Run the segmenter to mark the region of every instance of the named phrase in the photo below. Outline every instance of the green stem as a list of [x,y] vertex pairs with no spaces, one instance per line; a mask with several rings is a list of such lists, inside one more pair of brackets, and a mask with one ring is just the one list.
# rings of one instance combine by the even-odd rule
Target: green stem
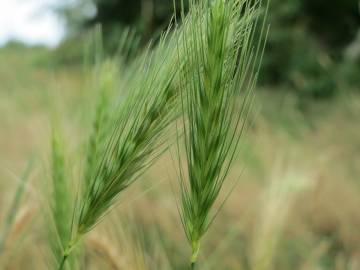
[[60,262],[58,270],[63,270],[65,266],[65,264],[67,260],[73,249],[76,245],[80,239],[81,235],[77,234],[76,237],[71,240],[65,249],[63,255],[61,262]]
[[195,269],[198,256],[200,248],[200,242],[197,240],[192,243],[192,248],[191,265],[191,270],[194,270]]
[[66,254],[64,254],[60,264],[58,270],[63,270],[65,265],[66,259],[67,261],[68,255]]

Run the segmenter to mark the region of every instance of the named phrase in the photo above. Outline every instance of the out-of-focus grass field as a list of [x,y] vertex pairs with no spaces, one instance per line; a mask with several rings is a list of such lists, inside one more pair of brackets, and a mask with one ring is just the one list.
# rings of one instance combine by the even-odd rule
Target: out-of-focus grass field
[[[234,190],[205,239],[200,260],[203,269],[275,269],[322,269],[353,270],[360,269],[360,96],[355,94],[343,94],[333,100],[309,103],[306,110],[300,110],[295,96],[282,91],[258,89],[251,118],[253,123],[245,135],[241,150],[230,175],[232,179],[240,178]],[[46,179],[45,169],[48,164],[49,136],[53,119],[57,119],[63,128],[68,144],[69,163],[82,134],[87,127],[86,117],[91,85],[91,72],[78,65],[54,65],[50,60],[55,54],[40,48],[7,47],[0,50],[0,221],[4,217],[22,172],[30,156],[35,156],[35,163],[24,199],[12,230],[6,252],[1,255],[0,264],[6,269],[46,269],[45,240],[40,225],[46,223],[42,218],[41,185]],[[118,206],[90,236],[85,242],[87,257],[92,269],[186,269],[188,249],[178,216],[174,191],[177,179],[171,153],[167,153],[140,180],[124,194],[130,199],[121,199]]]

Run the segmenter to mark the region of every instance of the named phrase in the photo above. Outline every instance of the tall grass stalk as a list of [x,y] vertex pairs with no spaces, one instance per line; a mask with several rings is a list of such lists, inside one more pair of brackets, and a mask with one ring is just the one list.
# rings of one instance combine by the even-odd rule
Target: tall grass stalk
[[201,240],[217,214],[211,211],[222,189],[238,147],[250,107],[251,96],[258,76],[258,72],[264,45],[261,38],[264,32],[264,24],[261,19],[261,1],[233,0],[204,0],[195,2],[190,0],[190,9],[189,14],[191,23],[188,35],[183,35],[178,51],[180,56],[186,55],[188,61],[181,73],[182,103],[184,118],[183,127],[187,169],[182,168],[180,155],[181,218],[185,233],[192,250],[191,261],[191,269],[195,269],[199,253]]
[[[65,159],[65,150],[66,148],[62,138],[58,130],[54,128],[52,133],[51,148],[51,170],[52,188],[49,196],[50,200],[50,212],[52,221],[54,226],[50,226],[48,237],[51,251],[54,258],[58,264],[63,262],[63,250],[71,237],[71,227],[69,227],[68,223],[72,218],[73,201],[74,201],[73,195],[69,185],[70,185],[70,177]],[[75,261],[71,260],[67,269],[75,269]]]
[[[126,91],[127,96],[122,98],[119,110],[114,110],[117,116],[116,118],[112,117],[107,119],[106,126],[111,127],[112,131],[107,134],[104,146],[95,161],[91,161],[90,173],[85,173],[82,190],[77,202],[73,224],[67,224],[68,228],[72,228],[72,237],[67,243],[58,269],[63,269],[69,255],[80,240],[99,223],[109,210],[117,201],[120,194],[129,186],[140,177],[142,173],[146,170],[167,147],[168,128],[178,115],[177,96],[177,89],[172,85],[179,66],[177,61],[173,42],[169,42],[169,37],[167,32],[154,50],[149,49],[131,64],[123,77],[121,88]],[[96,118],[101,120],[99,109]]]
[[[311,191],[316,183],[315,173],[314,169],[304,168],[300,169],[301,165],[297,162],[293,164],[289,164],[282,157],[273,167],[273,171],[270,175],[270,180],[262,199],[262,207],[255,231],[254,238],[252,245],[251,260],[251,270],[264,270],[275,269],[274,262],[278,245],[280,243],[286,222],[292,208],[298,196],[303,193]],[[288,156],[286,160],[290,160]]]
[[32,169],[33,163],[33,159],[30,159],[22,175],[19,180],[21,180],[20,181],[16,190],[12,201],[7,215],[4,220],[4,224],[2,229],[0,233],[0,255],[3,253],[5,246],[7,240],[10,232],[14,224],[17,215],[19,211],[21,201],[23,197],[30,174]]

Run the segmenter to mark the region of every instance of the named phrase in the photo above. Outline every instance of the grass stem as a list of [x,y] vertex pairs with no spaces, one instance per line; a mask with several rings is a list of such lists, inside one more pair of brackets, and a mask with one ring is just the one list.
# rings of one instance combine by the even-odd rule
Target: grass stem
[[199,241],[195,241],[192,246],[191,264],[191,268],[192,270],[195,269],[198,256],[200,248],[200,244]]
[[58,270],[63,270],[66,262],[68,258],[79,241],[80,240],[80,236],[78,234],[76,237],[69,241],[69,243],[65,249],[61,260],[59,266]]
[[65,254],[64,254],[62,259],[59,265],[59,266],[58,270],[63,270],[67,259],[69,255]]

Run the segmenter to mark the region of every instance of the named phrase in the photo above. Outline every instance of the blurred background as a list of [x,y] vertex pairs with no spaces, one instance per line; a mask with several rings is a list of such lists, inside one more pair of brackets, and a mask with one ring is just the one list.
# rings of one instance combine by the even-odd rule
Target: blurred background
[[[313,269],[360,270],[360,2],[356,0],[271,0],[269,15],[270,30],[254,105],[253,124],[244,138],[242,150],[231,174],[235,177],[243,171],[241,178],[205,242],[203,258],[213,258],[204,265],[204,269]],[[6,214],[17,186],[19,176],[26,166],[27,160],[35,153],[45,160],[51,119],[55,109],[62,111],[61,120],[65,133],[71,138],[83,136],[82,126],[92,81],[92,72],[85,66],[88,35],[97,24],[102,26],[105,57],[111,59],[115,54],[121,33],[128,28],[134,29],[139,36],[140,46],[146,46],[151,39],[155,42],[171,20],[174,9],[173,0],[0,0],[0,213],[1,221]],[[114,238],[109,230],[90,239],[89,245],[96,245],[93,269],[104,269],[101,245],[113,247],[116,259],[127,255],[128,266],[108,269],[185,269],[187,248],[177,216],[176,203],[167,179],[176,177],[170,157],[167,153],[132,191],[143,194],[128,207],[119,207],[129,222],[113,221],[131,232],[120,234],[118,243],[109,240]],[[36,179],[40,173],[33,172],[11,236],[16,246],[6,258],[0,247],[0,257],[6,269],[41,269],[36,255],[41,254],[41,233],[35,228],[39,218]],[[147,263],[142,268],[133,262],[140,252]],[[69,152],[75,148],[76,140],[70,139]],[[124,241],[129,245],[135,241],[136,247],[121,246]],[[152,214],[146,209],[151,206]],[[38,244],[32,249],[35,240]]]

